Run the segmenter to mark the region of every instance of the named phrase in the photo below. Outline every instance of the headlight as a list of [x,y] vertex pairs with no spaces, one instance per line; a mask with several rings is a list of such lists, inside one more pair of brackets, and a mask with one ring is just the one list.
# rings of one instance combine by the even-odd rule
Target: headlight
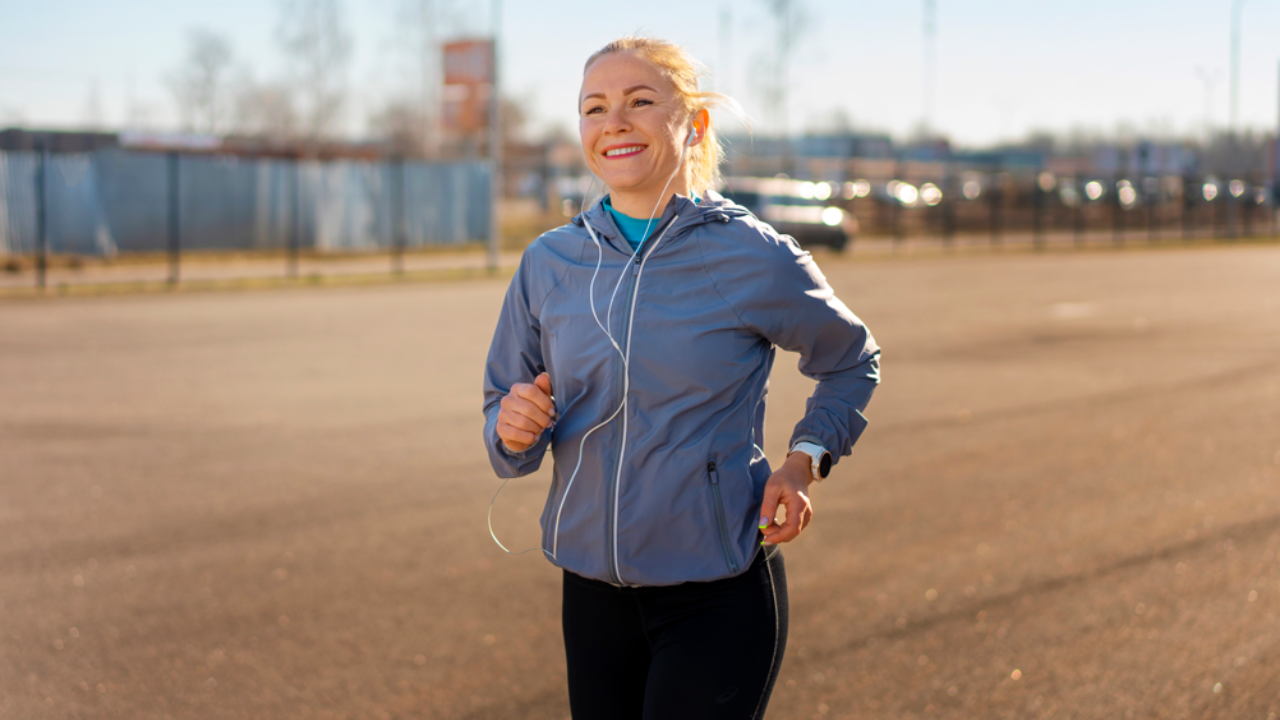
[[910,206],[915,204],[919,196],[919,192],[916,187],[907,183],[898,181],[891,192],[904,205]]

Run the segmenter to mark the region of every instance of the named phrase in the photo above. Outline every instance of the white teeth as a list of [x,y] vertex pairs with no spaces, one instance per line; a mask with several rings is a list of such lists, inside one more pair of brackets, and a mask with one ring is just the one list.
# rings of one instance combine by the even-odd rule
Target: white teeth
[[620,148],[610,150],[605,153],[608,157],[635,152],[642,150],[644,146],[632,146],[628,147]]

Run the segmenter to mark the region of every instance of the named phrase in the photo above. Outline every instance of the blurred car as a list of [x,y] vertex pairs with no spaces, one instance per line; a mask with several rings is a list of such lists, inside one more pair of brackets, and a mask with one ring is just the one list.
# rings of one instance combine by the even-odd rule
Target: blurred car
[[733,177],[726,179],[721,195],[741,205],[782,234],[791,235],[802,247],[825,246],[841,252],[858,233],[858,222],[852,214],[831,202],[837,195],[834,184],[822,182],[812,182],[783,178]]

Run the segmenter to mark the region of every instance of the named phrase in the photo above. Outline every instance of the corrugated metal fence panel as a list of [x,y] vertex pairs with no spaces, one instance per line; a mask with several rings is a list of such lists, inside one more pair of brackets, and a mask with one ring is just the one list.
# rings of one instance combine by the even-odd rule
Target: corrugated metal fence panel
[[[487,239],[490,220],[490,172],[487,162],[431,163],[411,162],[397,163],[360,161],[325,162],[182,155],[178,157],[179,233],[183,249],[244,250],[286,247],[296,221],[299,246],[324,251],[360,251],[390,247],[398,220],[392,216],[397,204],[403,208],[403,226],[408,246],[452,244]],[[88,154],[50,156],[46,182],[49,252],[111,255],[117,252],[162,251],[168,246],[170,164],[166,155],[110,149]],[[0,153],[0,254],[28,254],[36,251],[36,157],[35,153]],[[404,191],[404,203],[396,203],[393,194]]]
[[232,156],[180,157],[178,170],[180,193],[180,235],[182,247],[189,248],[231,250],[252,250],[258,238],[258,164],[262,161],[242,159]]
[[322,250],[367,250],[390,247],[391,241],[391,194],[396,188],[391,182],[392,167],[386,163],[344,161],[324,164],[312,163],[307,169],[309,194],[315,205],[313,215],[316,224],[314,234],[316,248]]
[[487,163],[446,163],[437,165],[414,164],[405,166],[407,244],[411,246],[442,244],[454,244],[488,238],[490,222],[489,167]]
[[0,152],[0,253],[15,254],[32,254],[36,248],[36,204],[34,195],[36,178],[36,154],[27,152],[6,153]]
[[[126,252],[151,252],[162,251],[167,247],[169,182],[167,172],[167,158],[161,155],[129,153],[115,149],[97,152],[91,156],[99,203],[106,227],[116,250]],[[65,239],[51,232],[50,237],[53,252],[71,252],[66,248]],[[58,206],[51,205],[51,211],[58,212]],[[56,163],[57,155],[50,158]]]

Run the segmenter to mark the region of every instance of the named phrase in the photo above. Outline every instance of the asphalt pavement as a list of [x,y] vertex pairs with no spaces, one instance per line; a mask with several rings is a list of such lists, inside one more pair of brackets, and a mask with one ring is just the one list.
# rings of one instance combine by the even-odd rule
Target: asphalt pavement
[[[537,553],[508,558],[489,539],[484,513],[496,484],[481,445],[480,378],[504,279],[362,287],[10,300],[0,310],[0,718],[524,718],[568,717],[559,617],[559,574]],[[791,591],[791,638],[768,718],[1280,719],[1280,246],[1256,245],[1144,251],[819,259],[834,288],[883,345],[883,382],[868,411],[870,426],[856,448],[814,492],[815,520],[800,540],[785,547]],[[495,506],[495,525],[509,547],[533,547],[550,468],[510,484]],[[772,376],[766,452],[778,459],[812,385],[783,353]],[[742,628],[769,643],[771,629]]]

